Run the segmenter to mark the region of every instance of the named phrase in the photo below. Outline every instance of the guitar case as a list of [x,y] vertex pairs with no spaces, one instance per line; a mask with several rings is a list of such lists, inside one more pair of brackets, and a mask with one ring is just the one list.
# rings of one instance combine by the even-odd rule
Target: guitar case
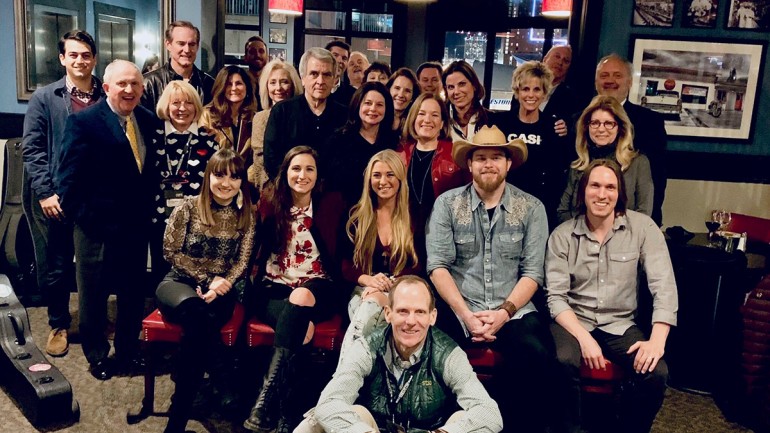
[[4,273],[11,279],[16,294],[26,302],[36,303],[39,297],[38,292],[33,241],[23,208],[22,187],[24,176],[22,153],[22,141],[20,137],[7,140],[4,150],[2,197],[2,207],[0,211],[0,272]]
[[33,425],[38,426],[54,423],[78,422],[80,414],[79,405],[73,397],[71,385],[56,366],[52,365],[36,345],[31,335],[29,319],[26,310],[15,295],[9,279],[6,275],[0,274],[0,352],[0,383],[22,412]]

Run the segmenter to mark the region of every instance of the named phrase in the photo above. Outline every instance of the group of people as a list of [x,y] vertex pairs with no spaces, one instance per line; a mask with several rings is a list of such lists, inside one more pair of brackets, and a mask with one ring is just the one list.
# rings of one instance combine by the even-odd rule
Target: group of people
[[[570,47],[554,47],[541,62],[525,62],[511,77],[516,102],[510,113],[493,113],[484,108],[485,89],[467,62],[425,63],[414,71],[369,61],[340,40],[306,50],[297,68],[279,60],[267,61],[265,41],[255,35],[245,45],[246,68],[226,66],[213,78],[194,66],[201,35],[192,23],[177,20],[164,33],[170,62],[142,75],[134,63],[115,59],[104,71],[103,82],[93,75],[97,47],[86,31],[69,31],[58,43],[66,77],[33,93],[25,120],[24,155],[33,228],[46,240],[40,269],[51,329],[45,350],[54,357],[68,353],[69,291],[76,283],[79,295],[80,336],[92,375],[101,381],[144,364],[137,347],[146,286],[153,287],[160,312],[184,329],[166,433],[183,432],[192,412],[194,398],[207,370],[223,408],[235,404],[231,362],[220,348],[219,331],[239,301],[276,332],[272,356],[244,428],[259,432],[408,431],[418,429],[449,433],[471,431],[580,431],[580,364],[603,369],[607,359],[628,371],[633,385],[622,407],[623,432],[648,431],[662,402],[667,373],[663,356],[669,327],[676,324],[677,298],[670,258],[658,224],[665,183],[665,132],[656,114],[628,102],[630,64],[614,54],[602,59],[596,69],[597,98],[580,108],[565,80],[572,58]],[[312,411],[296,405],[315,325],[345,311],[350,316],[336,372]],[[504,358],[493,399],[475,375],[463,349],[489,345]],[[652,332],[647,337],[635,321],[639,287],[648,287],[653,297]],[[116,292],[118,307],[114,359],[107,338],[107,297]],[[152,273],[146,272],[148,243]]]

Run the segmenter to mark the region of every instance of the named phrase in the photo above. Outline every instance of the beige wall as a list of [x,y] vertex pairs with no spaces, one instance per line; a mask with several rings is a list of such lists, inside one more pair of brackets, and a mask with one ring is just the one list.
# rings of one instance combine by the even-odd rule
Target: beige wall
[[689,180],[669,179],[666,191],[665,201],[663,207],[663,227],[681,226],[692,232],[706,232],[705,221],[713,209],[721,208],[740,213],[766,218],[770,218],[770,185],[758,184],[697,181]]

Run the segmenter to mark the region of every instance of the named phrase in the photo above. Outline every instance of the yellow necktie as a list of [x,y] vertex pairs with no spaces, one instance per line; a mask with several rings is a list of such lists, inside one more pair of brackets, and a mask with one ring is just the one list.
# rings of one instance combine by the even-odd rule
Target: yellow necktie
[[142,168],[142,163],[139,151],[136,133],[133,123],[130,117],[128,117],[126,123],[126,134],[131,146],[138,168],[141,174]]

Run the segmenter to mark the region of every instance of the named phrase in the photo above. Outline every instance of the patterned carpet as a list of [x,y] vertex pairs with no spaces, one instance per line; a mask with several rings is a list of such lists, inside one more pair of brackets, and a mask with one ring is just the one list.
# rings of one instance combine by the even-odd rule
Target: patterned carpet
[[[166,418],[150,418],[138,424],[130,426],[126,424],[126,414],[128,410],[138,411],[143,393],[143,380],[142,376],[128,377],[117,377],[105,382],[98,381],[89,374],[87,364],[79,344],[72,344],[68,355],[62,358],[51,358],[51,362],[61,370],[73,386],[74,394],[80,405],[81,411],[80,422],[67,426],[50,426],[44,432],[100,433],[123,432],[129,433],[161,432],[165,426]],[[752,431],[726,420],[710,397],[691,394],[669,389],[652,431],[656,433],[719,433],[738,432],[747,433]],[[0,392],[0,432],[17,433],[29,433],[39,431],[29,423],[13,402],[4,392]],[[213,413],[204,424],[198,421],[188,422],[188,430],[202,433],[247,432],[241,427],[242,417],[230,422]],[[45,308],[30,308],[29,312],[34,339],[38,346],[44,346],[48,330]],[[164,374],[156,379],[156,410],[163,411],[167,409],[173,389],[169,374]],[[71,311],[77,311],[76,295],[72,296]],[[77,340],[77,333],[71,333],[71,340]],[[78,329],[75,322],[72,329]],[[114,310],[114,298],[111,303]]]

